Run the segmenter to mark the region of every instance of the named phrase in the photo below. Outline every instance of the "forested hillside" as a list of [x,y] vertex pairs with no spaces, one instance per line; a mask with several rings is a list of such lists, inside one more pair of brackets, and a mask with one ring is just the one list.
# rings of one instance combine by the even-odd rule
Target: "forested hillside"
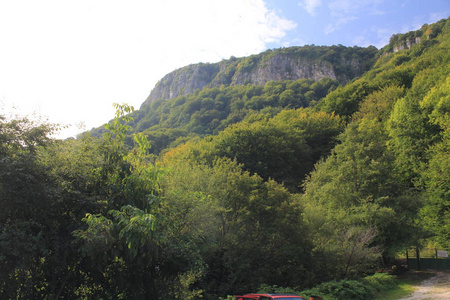
[[202,63],[187,66],[169,73],[159,81],[140,108],[144,108],[160,98],[165,100],[192,93],[197,89],[234,85],[244,85],[249,84],[263,86],[270,81],[308,79],[319,80],[323,78],[329,78],[345,83],[357,76],[361,75],[371,67],[377,54],[377,49],[373,46],[365,48],[360,47],[328,46],[313,46],[293,47],[269,50],[259,54],[241,58],[232,57],[228,60],[223,60],[219,63],[207,64]]
[[[172,97],[153,99],[136,111],[127,105],[116,105],[116,117],[103,127],[72,140],[51,140],[48,135],[55,129],[52,125],[35,124],[26,119],[9,120],[0,117],[0,299],[214,299],[274,286],[302,290],[330,280],[358,278],[392,266],[396,255],[409,247],[450,247],[450,19],[445,19],[412,32],[394,35],[387,46],[377,51],[373,47],[354,50],[369,56],[364,74],[340,69],[335,78],[284,78],[261,83],[237,82],[236,75],[248,63],[255,60],[255,69],[270,55],[291,50],[282,49],[246,58],[232,59],[221,63],[214,78],[230,69],[230,78],[215,86],[212,79],[200,89]],[[330,54],[331,49],[349,55],[353,50],[338,46],[305,48],[318,50],[317,57],[332,56],[331,62],[340,60],[338,53]]]

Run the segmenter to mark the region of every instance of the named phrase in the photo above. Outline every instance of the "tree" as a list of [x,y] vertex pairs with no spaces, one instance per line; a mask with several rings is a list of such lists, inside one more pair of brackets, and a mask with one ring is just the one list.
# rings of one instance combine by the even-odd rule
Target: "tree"
[[[156,217],[154,213],[158,200],[158,170],[150,162],[148,156],[149,143],[146,137],[141,134],[134,135],[134,141],[138,147],[129,152],[126,147],[125,140],[131,128],[123,122],[130,122],[130,118],[126,113],[132,112],[133,108],[126,105],[116,105],[117,112],[114,120],[106,126],[107,131],[104,135],[101,148],[104,161],[99,171],[100,177],[98,195],[105,199],[107,210],[96,214],[87,214],[83,220],[87,227],[83,229],[76,230],[74,234],[79,242],[81,252],[88,266],[93,282],[85,281],[83,285],[86,292],[83,297],[126,297],[150,299],[157,296],[162,292],[158,286],[157,274],[159,243],[159,238],[156,232]],[[103,282],[103,286],[97,290],[94,286],[99,282]]]
[[431,122],[437,125],[441,128],[441,139],[427,150],[428,163],[421,173],[426,188],[425,193],[425,204],[421,211],[421,215],[424,226],[432,235],[431,239],[443,247],[450,247],[450,192],[449,188],[450,184],[450,176],[449,172],[450,166],[450,99],[450,77],[448,77],[434,87],[420,103],[421,107],[425,110],[429,117]]
[[[205,291],[204,296],[211,299],[231,293],[237,293],[256,289],[261,283],[279,284],[283,283],[298,286],[307,285],[309,270],[309,244],[304,235],[303,223],[301,219],[301,208],[296,198],[280,185],[272,181],[265,182],[261,177],[242,170],[238,164],[229,159],[217,158],[210,164],[191,158],[169,155],[164,157],[164,166],[170,172],[161,179],[166,201],[163,207],[166,218],[174,221],[168,223],[171,240],[176,241],[180,253],[186,253],[186,265],[197,266],[197,270],[203,270],[196,286]],[[200,257],[192,256],[191,252],[199,253]]]
[[[416,242],[418,229],[415,224],[415,218],[420,205],[420,197],[397,179],[397,175],[394,170],[394,154],[388,150],[387,144],[388,138],[383,129],[382,124],[373,120],[363,120],[351,123],[340,137],[341,143],[337,145],[329,157],[318,164],[305,185],[305,194],[303,198],[307,205],[305,213],[306,219],[311,218],[313,226],[320,232],[320,228],[326,224],[332,229],[345,231],[345,228],[361,228],[365,230],[374,230],[377,234],[370,245],[379,245],[383,251],[384,257],[390,257],[402,248]],[[326,230],[324,234],[324,239],[335,234]],[[320,212],[322,218],[317,216],[316,210]]]
[[[311,159],[310,166],[329,155],[331,150],[337,142],[337,137],[344,129],[344,124],[339,116],[333,114],[329,114],[325,112],[318,112],[308,109],[299,109],[295,110],[284,110],[273,118],[273,123],[285,124],[300,131],[305,139],[306,144],[311,148]],[[296,178],[297,182],[304,180],[303,176]],[[308,172],[312,171],[312,167]]]
[[70,258],[66,256],[70,251],[66,244],[68,240],[67,231],[70,221],[64,215],[65,202],[60,198],[61,188],[48,168],[40,159],[40,152],[53,143],[49,136],[56,128],[52,125],[35,123],[25,118],[7,121],[2,115],[0,126],[0,207],[0,267],[2,271],[0,275],[0,298],[30,298],[58,297],[64,285]]

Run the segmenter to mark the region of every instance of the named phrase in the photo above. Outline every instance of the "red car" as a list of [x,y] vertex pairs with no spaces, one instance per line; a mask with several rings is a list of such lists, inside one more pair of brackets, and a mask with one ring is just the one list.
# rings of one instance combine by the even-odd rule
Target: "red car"
[[235,296],[237,300],[247,300],[249,299],[258,300],[304,300],[304,298],[293,294],[248,294],[240,296]]

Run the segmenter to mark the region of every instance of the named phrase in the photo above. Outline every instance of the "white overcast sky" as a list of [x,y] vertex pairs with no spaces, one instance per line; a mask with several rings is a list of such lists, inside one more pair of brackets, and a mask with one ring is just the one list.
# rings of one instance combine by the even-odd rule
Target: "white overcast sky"
[[[72,136],[84,130],[77,125],[82,124],[88,129],[102,125],[114,116],[113,103],[128,103],[138,109],[158,80],[175,69],[197,62],[215,62],[234,56],[240,57],[258,53],[269,48],[315,44],[374,45],[379,47],[384,45],[392,34],[414,29],[426,22],[430,23],[448,17],[450,1],[435,0],[435,9],[430,9],[434,1],[401,0],[397,1],[369,0],[265,0],[130,0],[126,1],[108,0],[0,0],[0,113],[26,115],[33,113],[48,118],[50,122],[65,124],[71,126],[62,132],[60,137]],[[392,19],[397,15],[398,21]]]

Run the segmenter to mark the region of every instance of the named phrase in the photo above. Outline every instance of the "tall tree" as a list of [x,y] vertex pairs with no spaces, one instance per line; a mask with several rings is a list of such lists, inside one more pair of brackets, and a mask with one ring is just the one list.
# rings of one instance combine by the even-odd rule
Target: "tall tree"
[[[318,164],[310,179],[306,182],[304,200],[307,204],[305,213],[306,219],[311,218],[314,229],[324,228],[324,239],[335,234],[327,228],[343,230],[354,227],[369,230],[375,230],[376,236],[370,245],[379,245],[384,252],[385,256],[393,255],[396,251],[414,242],[416,228],[414,222],[417,211],[420,206],[417,195],[412,192],[398,181],[394,169],[394,156],[387,148],[388,137],[383,128],[382,123],[367,119],[351,123],[346,130],[340,137],[341,142],[327,159]],[[322,213],[318,217],[316,210]]]
[[218,158],[211,164],[177,156],[167,155],[164,166],[170,170],[168,175],[162,178],[166,206],[164,215],[176,220],[173,224],[177,226],[177,231],[172,231],[179,245],[189,244],[201,254],[203,273],[197,285],[205,290],[205,298],[214,299],[221,295],[256,290],[261,283],[278,284],[288,284],[294,286],[305,286],[308,281],[310,248],[301,217],[301,208],[296,197],[288,192],[285,188],[273,181],[265,181],[260,177],[241,170],[237,163],[228,159]]
[[431,122],[436,125],[441,129],[439,141],[429,148],[426,153],[428,159],[428,163],[424,168],[421,174],[423,178],[426,189],[424,193],[425,197],[425,203],[421,212],[421,216],[425,227],[432,235],[432,239],[441,246],[446,248],[450,247],[450,173],[449,175],[450,166],[450,77],[446,77],[426,94],[428,95],[419,103],[429,117]]
[[[42,148],[48,146],[52,143],[48,135],[56,129],[53,125],[37,124],[25,118],[8,121],[5,117],[1,116],[0,121],[0,255],[0,297],[5,299],[20,298],[44,298],[45,296],[58,294],[62,278],[66,267],[61,250],[63,241],[60,232],[65,230],[64,225],[63,206],[59,197],[60,190],[48,168],[39,159],[39,153]],[[53,272],[50,277],[49,270]]]

